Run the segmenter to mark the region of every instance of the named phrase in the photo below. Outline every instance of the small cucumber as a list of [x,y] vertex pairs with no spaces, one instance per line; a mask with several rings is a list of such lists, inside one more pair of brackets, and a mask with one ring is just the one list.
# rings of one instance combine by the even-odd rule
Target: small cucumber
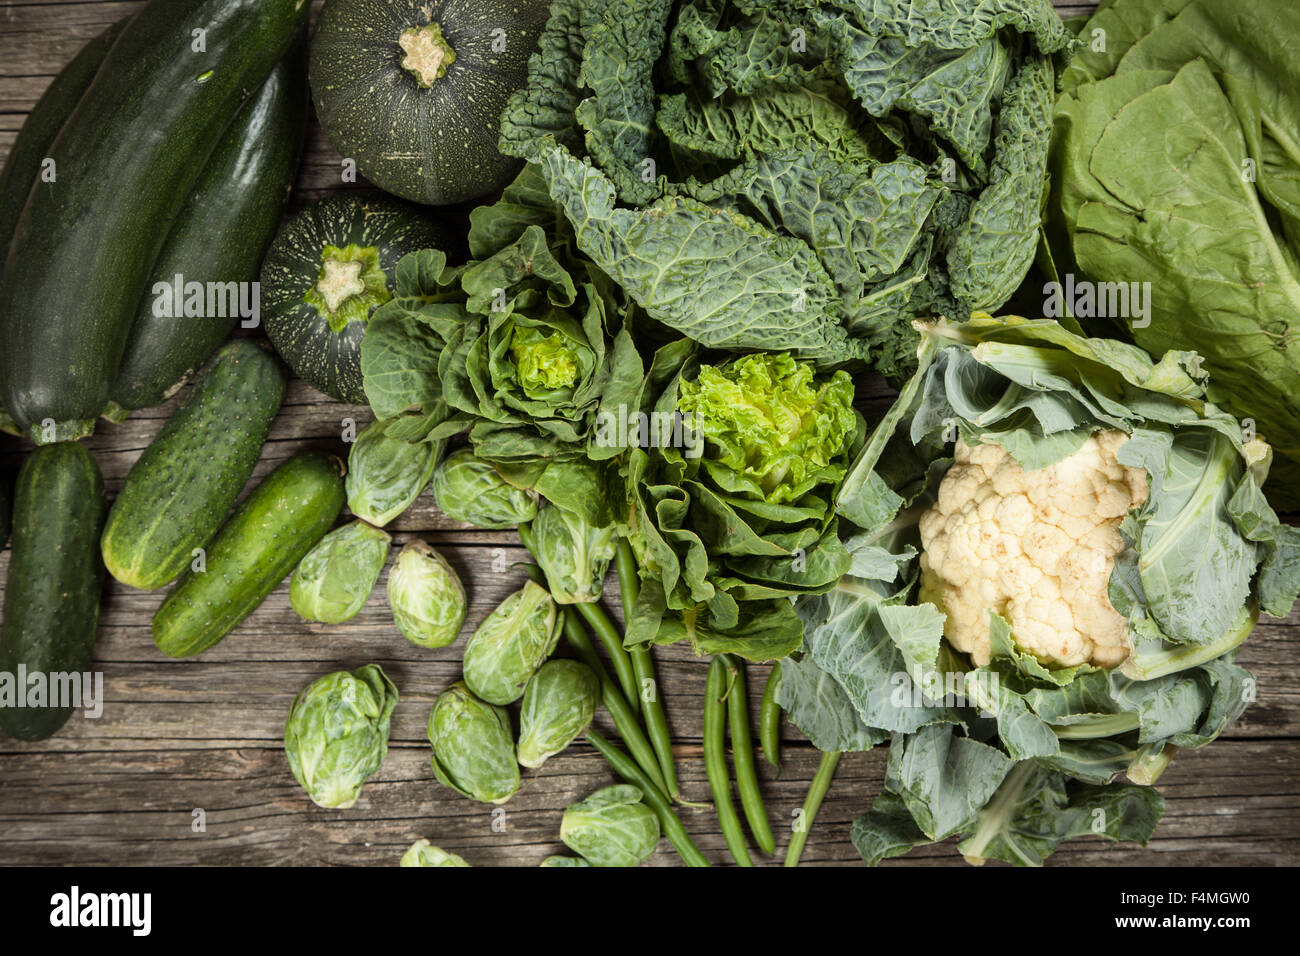
[[[13,686],[25,703],[32,703],[31,675],[44,674],[48,693],[75,680],[90,669],[97,628],[102,570],[97,546],[105,512],[104,482],[93,457],[77,443],[56,443],[33,450],[20,470],[14,494],[13,544],[5,593],[3,628],[0,632],[0,672],[16,682],[21,668],[28,676],[27,686]],[[42,740],[54,734],[70,717],[73,706],[52,706],[48,696],[45,706],[16,706],[0,697],[0,732],[20,740]]]
[[188,570],[160,607],[153,620],[153,636],[158,648],[171,657],[189,657],[212,647],[258,607],[332,526],[345,501],[342,462],[335,456],[316,450],[300,454],[280,465],[244,501],[207,548],[204,571]]
[[135,588],[158,589],[176,578],[194,559],[194,550],[206,544],[218,530],[253,471],[285,390],[286,372],[276,357],[268,350],[247,339],[230,342],[219,351],[184,404],[135,463],[108,516],[101,544],[105,566],[116,579]]

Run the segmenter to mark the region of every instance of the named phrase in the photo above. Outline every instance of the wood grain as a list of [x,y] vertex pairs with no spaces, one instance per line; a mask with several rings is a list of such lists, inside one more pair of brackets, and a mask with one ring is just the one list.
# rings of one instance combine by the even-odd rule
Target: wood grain
[[[102,717],[74,717],[58,737],[35,745],[0,740],[0,864],[391,865],[413,840],[424,836],[478,864],[533,864],[564,849],[557,839],[562,809],[613,778],[598,755],[581,743],[526,777],[523,789],[500,816],[439,786],[430,772],[424,726],[433,697],[457,677],[462,642],[437,652],[406,643],[391,622],[382,581],[359,616],[344,626],[324,627],[305,623],[290,610],[284,585],[225,642],[193,661],[168,661],[154,649],[148,626],[162,594],[137,592],[111,581],[106,587],[96,665],[106,680]],[[1259,699],[1215,746],[1179,755],[1159,783],[1169,809],[1155,838],[1147,849],[1086,839],[1063,845],[1049,865],[1276,865],[1300,862],[1300,613],[1282,622],[1264,620],[1238,658],[1258,676]],[[401,688],[388,758],[351,811],[327,811],[312,806],[288,772],[281,745],[284,718],[296,690],[324,672],[378,661]],[[52,1],[0,4],[0,156],[6,154],[25,115],[60,67],[92,36],[142,3]],[[522,580],[522,551],[513,532],[478,531],[444,518],[427,493],[392,526],[397,545],[418,534],[441,548],[469,586],[470,614],[464,634]],[[705,662],[680,645],[655,651],[685,794],[702,801],[707,795],[699,746]],[[849,824],[881,788],[886,751],[846,755],[804,854],[806,864],[843,865],[860,859],[848,839]],[[311,446],[347,451],[340,437],[349,418],[359,427],[371,419],[367,409],[335,403],[295,380],[249,487],[291,454]],[[183,396],[117,425],[104,423],[90,441],[112,494]],[[781,775],[760,761],[764,794],[778,834],[778,856],[819,757],[797,731],[786,728],[786,761]],[[292,202],[297,208],[339,187],[340,158],[313,119]],[[707,856],[719,863],[727,856],[710,812],[683,808],[682,818]],[[914,866],[961,863],[953,846],[943,844],[885,864]],[[867,377],[858,384],[869,419],[886,409],[891,392],[880,379]],[[15,468],[25,444],[0,435],[0,468]],[[751,704],[756,709],[766,667],[751,668]],[[677,860],[665,841],[651,863],[671,865]],[[1087,4],[1057,3],[1064,16],[1088,11]],[[9,556],[0,552],[0,597]],[[205,829],[196,829],[194,810],[204,810]]]

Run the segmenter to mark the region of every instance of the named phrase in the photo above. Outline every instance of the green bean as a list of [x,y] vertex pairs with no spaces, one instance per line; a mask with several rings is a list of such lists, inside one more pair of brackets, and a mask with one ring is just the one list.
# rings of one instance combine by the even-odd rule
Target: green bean
[[687,866],[709,866],[707,859],[701,854],[668,801],[646,776],[643,770],[632,760],[594,731],[588,731],[586,738],[606,759],[618,775],[628,783],[638,786],[642,790],[645,802],[658,816],[662,830]]
[[[651,649],[648,644],[638,644],[628,649],[638,690],[638,695],[647,733],[657,756],[670,799],[680,799],[671,735],[663,707]],[[639,591],[639,577],[631,546],[624,537],[618,541],[615,563],[620,585],[625,623],[630,622]]]
[[762,699],[760,725],[760,742],[766,760],[779,770],[781,765],[781,746],[780,735],[782,711],[777,699],[782,673],[779,660],[772,667],[768,677]]
[[613,622],[599,604],[582,602],[570,606],[576,609],[603,645],[613,667],[620,687],[627,700],[634,701],[638,699],[636,675],[629,654],[623,643],[622,636]]
[[[576,613],[570,606],[564,608],[564,637],[580,660],[596,674],[601,686],[602,702],[609,713],[620,737],[651,780],[667,795],[668,789],[662,775],[656,754],[640,725],[632,707],[609,675]],[[529,576],[539,583],[545,584],[544,574],[536,564],[525,564],[525,569]]]
[[822,801],[830,785],[841,756],[840,752],[823,752],[818,769],[811,784],[793,834],[787,848],[784,864],[787,868],[797,866],[806,841]]
[[725,702],[727,666],[725,655],[717,655],[711,662],[706,683],[703,728],[703,745],[706,773],[713,795],[720,828],[732,857],[739,866],[753,866],[731,797],[725,752],[726,706]]
[[726,665],[734,676],[727,698],[727,708],[733,757],[734,773],[743,811],[751,833],[758,847],[764,854],[771,855],[775,852],[775,842],[762,797],[755,765],[754,752],[750,728],[746,668],[740,659],[726,655]]

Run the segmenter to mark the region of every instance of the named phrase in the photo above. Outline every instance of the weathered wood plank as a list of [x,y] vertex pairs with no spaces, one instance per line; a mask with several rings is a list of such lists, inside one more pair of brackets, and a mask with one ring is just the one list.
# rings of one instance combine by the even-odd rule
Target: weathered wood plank
[[[614,779],[599,757],[581,744],[529,775],[519,794],[499,812],[450,793],[433,779],[424,747],[397,743],[352,810],[335,811],[313,807],[295,783],[278,748],[251,748],[129,753],[34,753],[7,759],[0,783],[0,860],[18,865],[58,860],[86,864],[392,865],[412,841],[423,836],[477,864],[535,864],[549,854],[566,852],[557,839],[562,808]],[[1180,755],[1160,783],[1169,801],[1167,815],[1149,848],[1109,845],[1091,838],[1064,843],[1049,865],[1266,865],[1296,859],[1299,758],[1294,748],[1279,752],[1258,742],[1226,742],[1199,753]],[[848,825],[881,787],[885,752],[847,755],[810,837],[804,859],[808,864],[853,862],[859,858],[848,839]],[[781,778],[763,766],[764,797],[778,837],[778,859],[818,756],[808,748],[791,748]],[[680,815],[699,846],[714,863],[724,861],[723,845],[710,809],[681,808]],[[697,748],[683,748],[681,767],[687,797],[704,800],[708,792]],[[952,844],[923,849],[888,865],[962,864]],[[195,808],[206,812],[206,832],[191,831]],[[664,841],[652,863],[677,862]]]

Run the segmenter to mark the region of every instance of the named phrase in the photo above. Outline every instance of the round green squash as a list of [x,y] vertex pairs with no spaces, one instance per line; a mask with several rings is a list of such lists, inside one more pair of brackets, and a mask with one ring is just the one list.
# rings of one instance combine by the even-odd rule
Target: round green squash
[[299,212],[282,225],[261,265],[260,294],[263,326],[274,347],[296,375],[336,400],[365,405],[359,350],[371,313],[393,296],[397,263],[407,254],[432,247],[447,251],[459,245],[448,233],[416,207],[387,197],[345,194],[329,197]]
[[384,190],[413,201],[434,205],[461,203],[499,191],[516,175],[521,163],[498,152],[500,117],[512,93],[526,85],[528,62],[548,18],[549,0],[326,0],[310,47],[309,77],[319,121],[341,155],[354,159],[361,174]]

